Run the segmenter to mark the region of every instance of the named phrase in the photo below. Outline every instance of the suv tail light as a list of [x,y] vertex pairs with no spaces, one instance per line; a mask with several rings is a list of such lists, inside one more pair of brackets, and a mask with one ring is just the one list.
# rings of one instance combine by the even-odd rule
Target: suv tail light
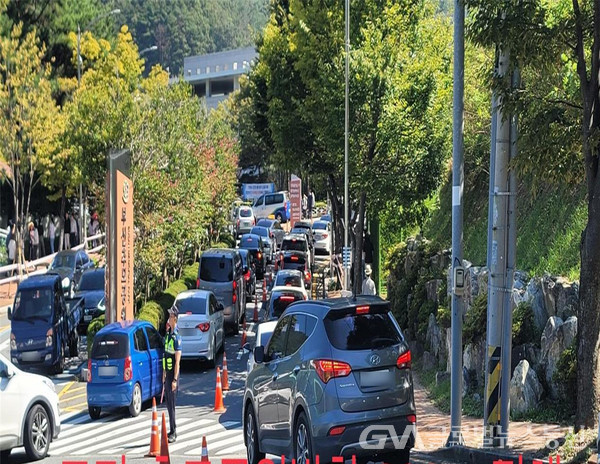
[[87,368],[87,381],[89,384],[92,380],[92,373],[91,371],[92,367],[91,363],[91,359],[88,359]]
[[235,304],[237,301],[237,291],[236,293],[237,287],[237,282],[234,280],[232,284],[232,288],[233,292],[232,299],[233,304]]
[[280,301],[292,301],[292,303],[295,299],[295,297],[294,296],[290,296],[286,295],[287,296],[282,296],[278,299],[280,299]]
[[200,278],[198,278],[196,284],[196,288],[199,289],[200,287]]
[[245,280],[245,281],[249,281],[251,276],[249,269],[244,276]]
[[123,378],[125,382],[126,382],[132,379],[132,366],[131,357],[129,356],[125,358],[124,367],[124,371]]
[[411,368],[411,353],[410,351],[406,351],[406,352],[402,354],[397,358],[397,363],[396,361],[397,368],[402,369],[406,369]]
[[360,306],[356,307],[356,313],[357,315],[368,314],[370,309],[370,307],[368,306]]
[[259,252],[257,254],[258,259],[260,260],[262,258],[262,254],[263,253]]
[[205,322],[197,325],[197,328],[202,332],[207,332],[210,328],[210,322]]
[[311,362],[321,380],[326,384],[331,378],[348,376],[351,372],[351,368],[350,365],[344,362],[332,360],[313,360]]

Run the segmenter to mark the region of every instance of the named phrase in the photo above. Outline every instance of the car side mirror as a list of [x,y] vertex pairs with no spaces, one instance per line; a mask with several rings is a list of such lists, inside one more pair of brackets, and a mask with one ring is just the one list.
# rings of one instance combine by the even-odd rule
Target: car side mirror
[[259,364],[264,362],[265,360],[265,356],[264,347],[262,346],[256,346],[253,353],[255,362]]
[[242,348],[245,353],[249,353],[251,350],[252,352],[250,343],[246,342],[242,347]]
[[12,318],[12,308],[9,306],[7,309],[7,316],[8,320],[11,320]]
[[9,379],[13,377],[14,376],[14,372],[7,366],[6,366],[1,370],[0,371],[0,378],[4,378]]
[[222,303],[219,303],[218,308],[219,311],[223,311],[224,309],[224,307]]

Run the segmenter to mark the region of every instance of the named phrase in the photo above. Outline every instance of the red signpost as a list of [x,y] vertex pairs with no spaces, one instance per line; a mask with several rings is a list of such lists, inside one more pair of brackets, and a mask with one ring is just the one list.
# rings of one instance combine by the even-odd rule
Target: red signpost
[[295,222],[302,220],[302,184],[300,178],[292,174],[290,182],[290,225],[293,229]]

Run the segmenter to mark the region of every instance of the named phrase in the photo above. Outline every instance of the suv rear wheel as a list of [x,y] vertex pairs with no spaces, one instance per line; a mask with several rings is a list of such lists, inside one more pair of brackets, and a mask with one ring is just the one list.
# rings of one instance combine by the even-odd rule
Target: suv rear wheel
[[297,464],[306,464],[314,462],[314,456],[312,442],[312,438],[310,432],[310,428],[305,413],[301,412],[297,420],[295,428],[294,455]]
[[88,412],[92,420],[96,420],[100,418],[101,414],[101,408],[99,407],[92,406],[88,406]]
[[247,413],[245,428],[245,433],[244,437],[247,450],[247,458],[248,464],[258,464],[261,460],[265,458],[265,453],[261,453],[259,449],[256,421],[252,408],[250,406]]

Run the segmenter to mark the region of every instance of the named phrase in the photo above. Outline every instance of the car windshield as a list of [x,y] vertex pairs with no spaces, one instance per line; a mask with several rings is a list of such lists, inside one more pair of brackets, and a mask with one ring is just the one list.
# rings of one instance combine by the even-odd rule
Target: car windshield
[[343,350],[367,350],[385,348],[402,342],[402,337],[392,320],[389,313],[361,314],[362,315],[344,313],[330,312],[325,319],[324,323],[327,335],[331,343],[336,349]]
[[301,275],[296,273],[292,274],[286,274],[278,273],[276,279],[275,286],[285,286],[302,287],[303,284]]
[[233,267],[231,258],[223,257],[213,257],[209,256],[205,257],[201,257],[200,274],[200,280],[210,282],[231,282],[233,279]]
[[50,321],[52,314],[52,308],[53,294],[52,289],[50,287],[42,289],[22,289],[17,292],[14,303],[14,310],[12,316],[12,320],[29,320],[38,319]]
[[81,278],[78,290],[81,291],[86,291],[103,290],[105,287],[105,276],[104,272],[93,271],[95,272],[88,272],[83,274]]
[[49,269],[66,268],[75,268],[75,254],[60,254],[55,256],[49,268]]
[[206,298],[196,296],[192,298],[185,298],[177,300],[175,304],[179,311],[179,314],[197,314],[202,315],[206,314]]
[[260,345],[258,346],[266,346],[268,343],[271,337],[273,332],[273,327],[272,329],[261,333],[260,342],[259,341]]
[[325,222],[315,222],[312,227],[314,231],[315,230],[327,230],[327,223]]
[[259,226],[269,228],[272,226],[272,221],[267,219],[262,219],[258,221],[257,226]]
[[129,355],[128,338],[127,334],[121,333],[108,333],[104,334],[97,334],[94,338],[91,354],[91,359],[123,359]]
[[279,318],[283,313],[288,306],[295,301],[303,300],[304,299],[303,295],[298,292],[274,292],[271,298],[271,312],[270,310],[271,317]]
[[305,252],[307,249],[307,245],[306,241],[300,239],[295,238],[291,239],[287,239],[283,240],[282,245],[282,250],[288,251],[301,251]]
[[247,218],[252,217],[252,210],[250,209],[240,209],[239,215],[243,218]]

